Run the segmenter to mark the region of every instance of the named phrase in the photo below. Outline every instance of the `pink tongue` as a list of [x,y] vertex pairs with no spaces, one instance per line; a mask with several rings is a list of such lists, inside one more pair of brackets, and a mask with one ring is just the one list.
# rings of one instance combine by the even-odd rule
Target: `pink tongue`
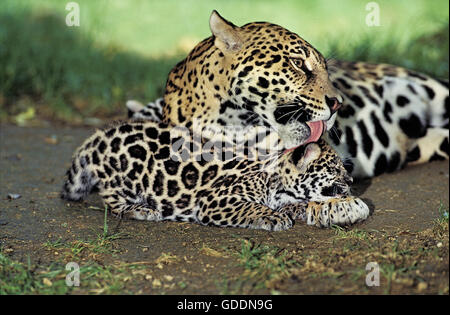
[[321,136],[324,130],[325,126],[324,122],[322,121],[316,121],[314,122],[307,122],[306,124],[309,126],[310,130],[311,133],[309,138],[308,138],[304,144],[306,144],[312,142],[317,142]]
[[[306,122],[310,129],[310,137],[301,145],[305,145],[312,142],[317,142],[321,136],[324,131],[326,127],[325,123],[322,121],[316,121],[314,122]],[[287,149],[283,152],[285,153],[289,152],[297,148],[298,147],[294,147],[294,148]]]

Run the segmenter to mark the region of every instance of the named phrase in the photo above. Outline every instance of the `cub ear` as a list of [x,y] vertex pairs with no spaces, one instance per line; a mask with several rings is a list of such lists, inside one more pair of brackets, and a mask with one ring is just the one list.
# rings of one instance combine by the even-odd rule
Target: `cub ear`
[[314,143],[311,143],[305,146],[300,146],[293,151],[292,156],[292,162],[296,165],[300,172],[305,172],[309,164],[320,157],[321,151],[320,146]]
[[240,50],[242,46],[243,42],[239,35],[239,30],[240,28],[236,26],[222,17],[220,15],[216,10],[213,10],[212,14],[211,14],[209,23],[212,34],[216,37],[215,44],[222,52],[236,52]]
[[132,112],[136,113],[144,109],[146,107],[143,104],[135,100],[128,100],[126,103],[127,108]]

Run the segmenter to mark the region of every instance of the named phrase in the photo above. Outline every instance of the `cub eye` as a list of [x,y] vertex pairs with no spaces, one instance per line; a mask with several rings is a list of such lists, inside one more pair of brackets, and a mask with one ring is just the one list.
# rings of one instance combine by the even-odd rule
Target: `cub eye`
[[295,69],[299,71],[302,68],[303,64],[303,60],[300,58],[290,58],[290,61],[292,65]]
[[299,147],[295,148],[292,154],[292,161],[294,165],[297,165],[300,159],[304,157],[306,145],[301,145],[303,146],[297,146]]

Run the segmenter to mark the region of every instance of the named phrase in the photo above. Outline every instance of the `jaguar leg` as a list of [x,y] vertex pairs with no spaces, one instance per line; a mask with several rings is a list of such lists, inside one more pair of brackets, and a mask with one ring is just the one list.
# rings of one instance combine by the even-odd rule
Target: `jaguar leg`
[[306,207],[303,217],[308,225],[314,225],[320,227],[331,227],[332,225],[345,226],[353,224],[357,222],[365,220],[369,215],[370,212],[368,207],[360,198],[354,197],[346,197],[342,198],[335,198],[322,202],[309,202]]
[[202,209],[198,212],[197,217],[199,222],[205,225],[213,225],[223,227],[235,227],[255,229],[260,229],[272,231],[277,231],[286,230],[292,227],[295,221],[290,217],[289,213],[284,213],[275,211],[263,205],[244,201],[233,204],[230,208],[213,207],[212,208],[205,204]]
[[445,128],[428,128],[425,136],[418,139],[413,144],[408,151],[407,156],[406,163],[413,165],[424,163],[435,160],[449,160],[449,130]]
[[149,205],[144,202],[131,202],[123,198],[115,199],[113,195],[104,197],[104,202],[108,209],[114,216],[125,219],[145,220],[150,221],[162,221],[163,217],[161,211],[156,210],[151,208]]

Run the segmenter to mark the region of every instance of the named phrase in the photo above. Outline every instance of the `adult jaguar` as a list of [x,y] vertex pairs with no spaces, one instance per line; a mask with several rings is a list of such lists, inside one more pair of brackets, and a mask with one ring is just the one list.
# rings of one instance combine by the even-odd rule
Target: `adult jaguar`
[[164,98],[144,106],[132,101],[127,103],[130,113],[130,117],[164,121],[176,124],[193,121],[197,124],[231,126],[265,125],[278,131],[287,150],[317,140],[325,130],[329,130],[325,137],[341,156],[352,161],[346,166],[354,177],[369,177],[397,170],[409,163],[421,163],[432,160],[448,159],[449,149],[449,93],[447,81],[433,79],[426,75],[391,65],[325,60],[319,52],[297,35],[277,25],[266,23],[249,23],[239,28],[223,18],[214,10],[209,21],[213,35],[198,44],[186,58],[174,67],[168,77]]

